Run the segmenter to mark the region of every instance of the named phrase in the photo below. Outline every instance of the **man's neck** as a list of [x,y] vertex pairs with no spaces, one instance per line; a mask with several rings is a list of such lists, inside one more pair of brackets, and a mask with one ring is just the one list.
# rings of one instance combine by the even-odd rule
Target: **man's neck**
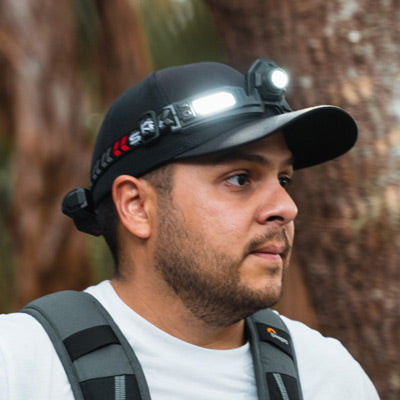
[[[149,288],[142,281],[140,285],[135,283],[141,281],[138,279],[127,279],[115,278],[110,282],[120,299],[138,314],[157,327],[167,333],[179,339],[201,347],[213,349],[230,349],[239,347],[245,343],[244,326],[243,320],[226,327],[213,326],[199,319],[189,310],[185,306],[178,296],[171,290],[166,290],[165,286],[157,288],[157,284],[153,280]],[[164,286],[161,282],[159,286]]]

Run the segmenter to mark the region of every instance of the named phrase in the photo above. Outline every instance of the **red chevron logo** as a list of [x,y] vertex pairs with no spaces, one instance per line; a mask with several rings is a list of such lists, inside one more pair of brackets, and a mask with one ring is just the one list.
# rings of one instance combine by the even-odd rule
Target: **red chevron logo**
[[113,146],[113,154],[117,157],[118,157],[124,152],[130,149],[130,147],[126,145],[126,144],[128,137],[129,136],[124,136],[123,138],[115,142]]

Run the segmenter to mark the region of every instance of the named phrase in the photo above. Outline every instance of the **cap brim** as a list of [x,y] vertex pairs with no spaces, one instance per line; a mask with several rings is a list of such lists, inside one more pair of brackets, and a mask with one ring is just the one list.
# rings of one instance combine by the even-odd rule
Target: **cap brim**
[[299,169],[315,165],[335,158],[345,153],[353,147],[357,138],[357,126],[353,118],[341,108],[323,105],[259,119],[240,125],[221,133],[195,148],[181,154],[175,159],[183,159],[205,155],[224,151],[265,138],[275,132],[280,131],[284,133],[288,147],[292,152],[294,159],[294,168]]

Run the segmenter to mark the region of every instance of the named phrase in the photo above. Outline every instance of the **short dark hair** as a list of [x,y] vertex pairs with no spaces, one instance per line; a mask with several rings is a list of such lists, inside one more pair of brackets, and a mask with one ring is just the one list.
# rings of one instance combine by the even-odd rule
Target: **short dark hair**
[[[118,232],[119,218],[111,193],[109,193],[100,203],[96,209],[97,219],[101,228],[102,234],[109,248],[113,258],[115,266],[115,273],[119,274],[119,250]],[[173,164],[168,164],[163,166],[145,174],[141,178],[149,182],[156,190],[159,197],[163,197],[170,196],[173,188]]]

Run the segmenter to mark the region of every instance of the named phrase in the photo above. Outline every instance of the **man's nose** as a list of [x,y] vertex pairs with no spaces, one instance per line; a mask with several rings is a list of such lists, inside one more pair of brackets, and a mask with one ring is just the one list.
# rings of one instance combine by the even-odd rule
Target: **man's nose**
[[280,225],[285,225],[291,222],[297,217],[298,209],[294,201],[287,191],[278,182],[271,191],[271,187],[267,188],[263,197],[261,206],[258,213],[257,218],[258,222],[262,224],[274,222]]

